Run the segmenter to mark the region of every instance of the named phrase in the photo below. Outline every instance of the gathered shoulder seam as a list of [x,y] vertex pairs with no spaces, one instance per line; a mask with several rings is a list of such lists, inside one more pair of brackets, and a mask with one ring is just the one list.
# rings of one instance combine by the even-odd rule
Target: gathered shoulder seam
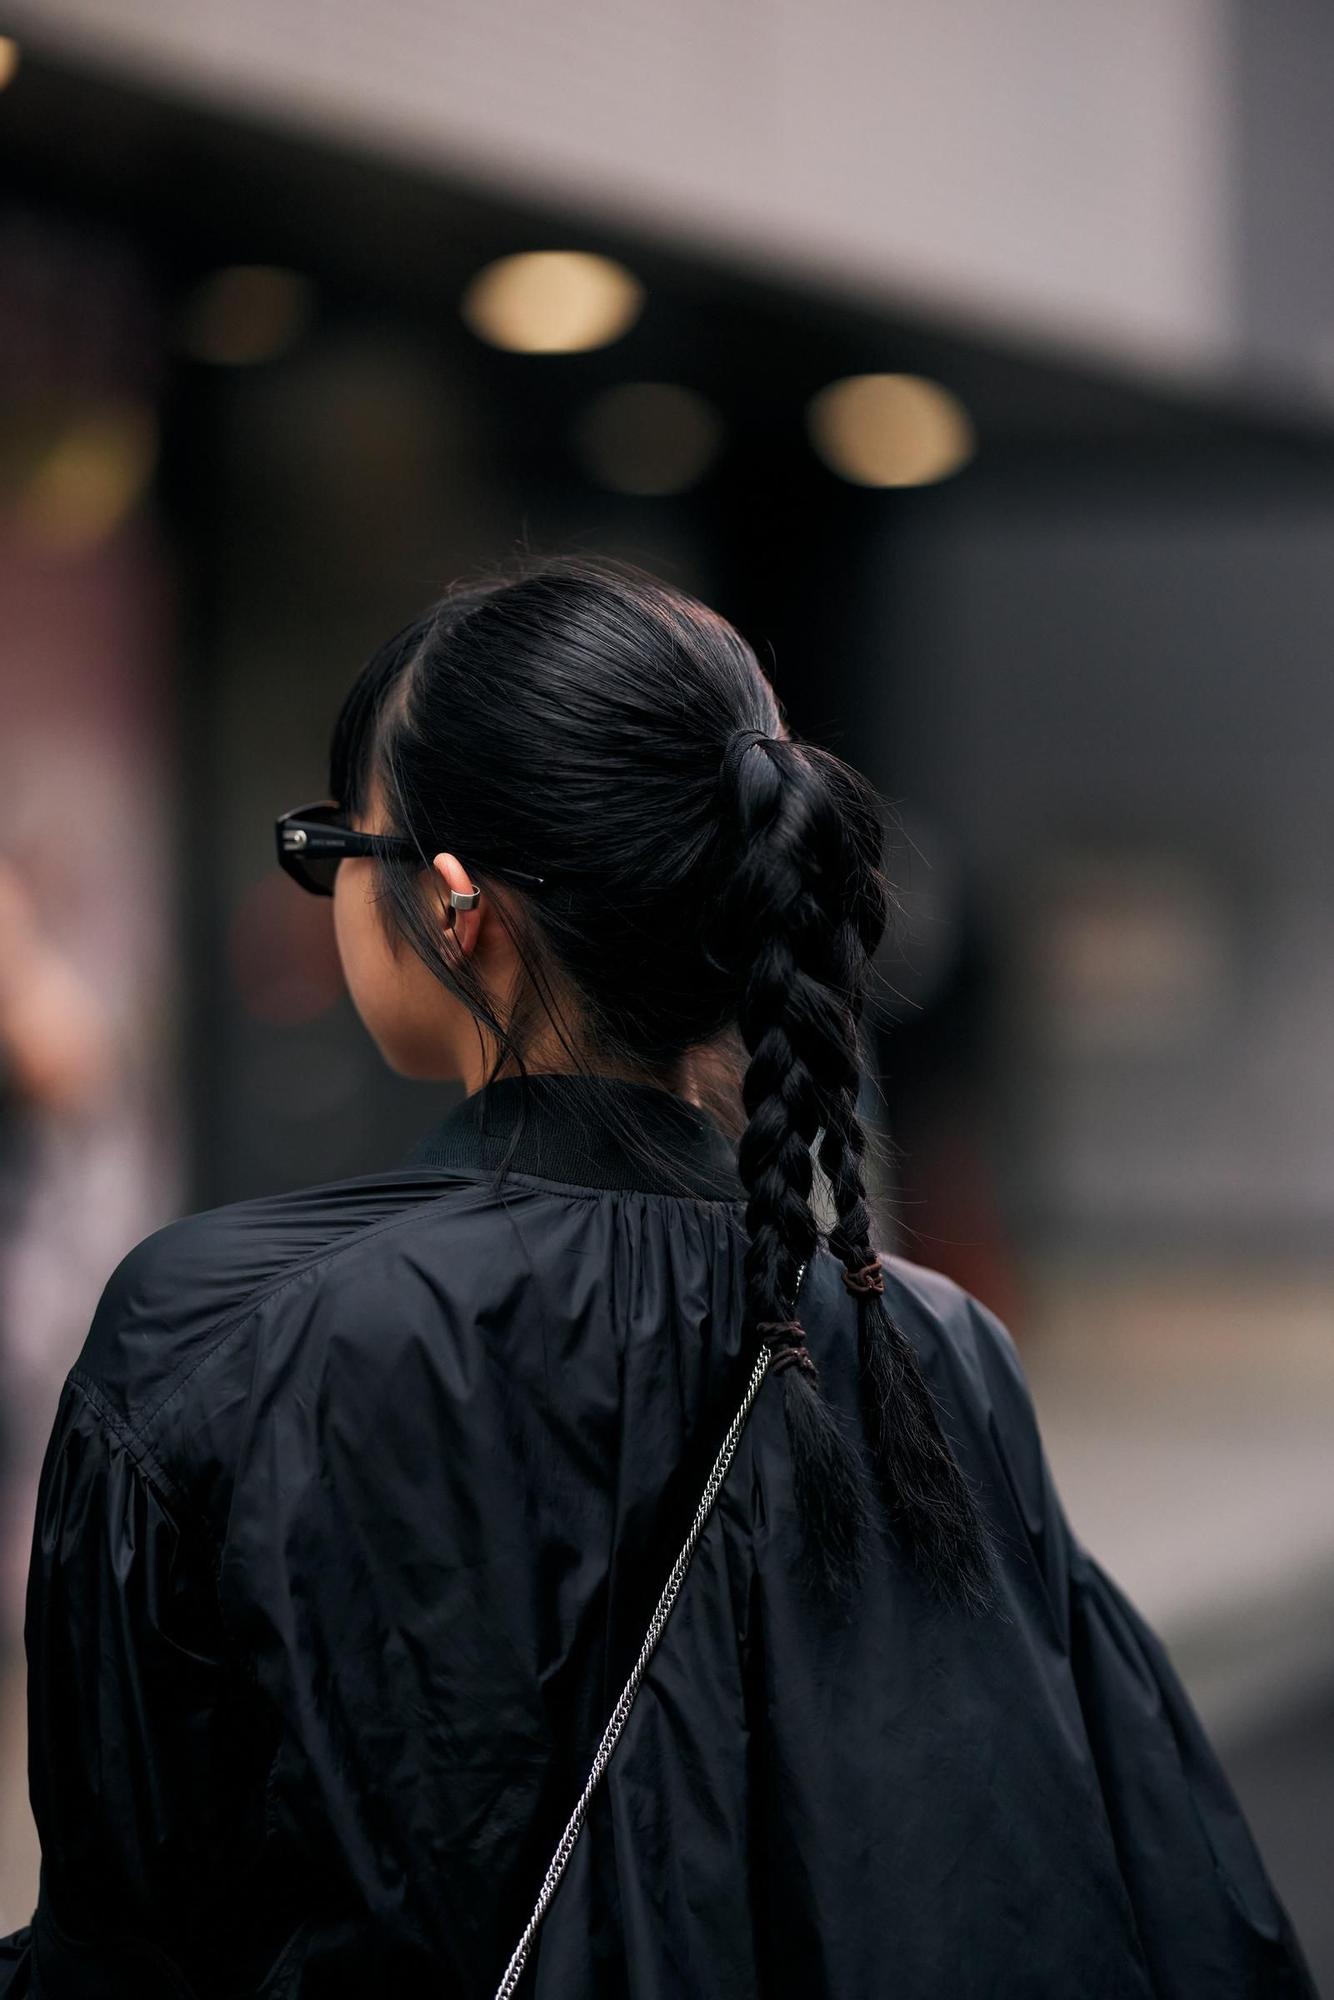
[[227,1316],[226,1310],[213,1328],[204,1329],[203,1338],[211,1331],[216,1337],[185,1369],[179,1379],[169,1380],[158,1400],[139,1417],[139,1425],[149,1428],[181,1393],[201,1367],[227,1344],[244,1324],[307,1275],[337,1263],[339,1259],[377,1237],[429,1215],[446,1196],[444,1192],[422,1207],[412,1207],[359,1229],[342,1242],[313,1254],[268,1283],[268,1287],[248,1294]]

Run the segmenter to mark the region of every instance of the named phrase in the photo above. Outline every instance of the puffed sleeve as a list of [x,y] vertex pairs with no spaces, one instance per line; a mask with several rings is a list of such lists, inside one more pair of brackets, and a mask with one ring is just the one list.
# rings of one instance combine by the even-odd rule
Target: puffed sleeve
[[1157,2000],[1318,2000],[1314,1982],[1286,1909],[1271,1883],[1232,1787],[1163,1643],[1118,1583],[1087,1550],[1071,1527],[1052,1475],[1029,1390],[1012,1337],[998,1318],[970,1296],[967,1302],[988,1384],[992,1440],[1017,1499],[1055,1629],[1063,1637],[1122,1872]]
[[264,1766],[251,1715],[253,1695],[232,1663],[217,1613],[208,1540],[146,1445],[76,1370],[64,1388],[41,1474],[27,1600],[30,1795],[41,1844],[40,1891],[25,1963],[22,1932],[0,1952],[0,1993],[58,1994],[65,2000],[187,1995],[195,1989],[187,1967],[202,1960],[236,1914],[236,1883],[262,1816]]

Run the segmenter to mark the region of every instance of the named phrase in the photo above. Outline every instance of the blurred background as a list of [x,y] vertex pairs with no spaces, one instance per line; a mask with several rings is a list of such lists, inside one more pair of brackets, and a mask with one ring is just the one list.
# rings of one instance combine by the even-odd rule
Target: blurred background
[[56,1396],[108,1274],[128,1247],[177,1213],[394,1163],[451,1099],[386,1072],[342,991],[329,914],[275,869],[274,814],[325,792],[329,722],[365,654],[460,575],[533,548],[625,555],[719,606],[756,646],[797,730],[861,764],[896,808],[892,863],[906,918],[886,945],[865,1109],[887,1140],[877,1191],[883,1246],[954,1275],[1003,1316],[1019,1343],[1072,1523],[1162,1633],[1221,1753],[1319,1975],[1334,1992],[1334,984],[1334,120],[1334,14],[1316,0],[824,0],[702,6],[695,0],[381,2],[49,0],[9,6],[0,89],[0,1483],[0,1933],[27,1920],[37,1880],[23,1761],[21,1619],[33,1490]]

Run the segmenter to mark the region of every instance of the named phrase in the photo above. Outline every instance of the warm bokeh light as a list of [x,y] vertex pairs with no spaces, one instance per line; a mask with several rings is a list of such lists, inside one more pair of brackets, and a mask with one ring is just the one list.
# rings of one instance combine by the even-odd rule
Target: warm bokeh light
[[951,392],[929,379],[909,374],[879,373],[846,377],[831,383],[812,398],[806,412],[807,429],[816,451],[830,470],[852,483],[875,487],[908,487],[937,482],[957,472],[975,454],[976,436],[965,408]]
[[600,255],[581,251],[551,250],[513,254],[491,262],[474,275],[463,293],[460,308],[464,321],[477,337],[496,347],[527,353],[569,353],[602,347],[623,336],[639,317],[646,296],[642,285],[623,265]]
[[242,265],[221,268],[199,284],[186,302],[180,322],[181,346],[196,360],[223,366],[247,366],[273,361],[289,350],[305,331],[314,311],[314,293],[309,281],[293,271],[278,266]]
[[45,421],[35,431],[18,477],[6,480],[6,512],[25,537],[49,550],[72,553],[91,548],[107,538],[128,515],[147,487],[157,455],[156,423],[151,409],[127,402],[68,410]]
[[13,79],[19,66],[20,56],[18,44],[11,38],[0,36],[0,89],[5,88]]
[[573,432],[576,449],[594,477],[614,491],[648,496],[678,493],[697,483],[715,457],[723,437],[723,423],[716,409],[700,394],[679,384],[649,381],[619,384],[594,397],[576,419]]

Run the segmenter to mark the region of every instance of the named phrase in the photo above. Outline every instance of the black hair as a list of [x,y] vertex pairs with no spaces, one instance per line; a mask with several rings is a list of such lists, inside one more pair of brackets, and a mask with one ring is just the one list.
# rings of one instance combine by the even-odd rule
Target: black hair
[[[867,778],[830,751],[795,739],[751,647],[721,614],[629,563],[555,554],[461,583],[373,654],[347,695],[332,735],[329,793],[356,819],[378,781],[385,831],[410,840],[421,861],[377,857],[377,904],[394,950],[406,943],[474,1016],[490,1078],[509,1068],[523,1077],[538,1035],[555,1035],[569,1069],[632,1074],[677,1090],[687,1061],[705,1107],[735,1142],[745,1201],[747,1327],[790,1323],[794,1281],[823,1238],[812,1204],[817,1157],[836,1219],[823,1236],[849,1275],[877,1265],[862,1169],[868,1142],[856,1108],[863,1071],[859,1035],[872,958],[886,927],[892,896],[882,867],[883,803]],[[987,1532],[947,1441],[912,1347],[876,1290],[857,1292],[859,1378],[873,1476],[896,1536],[934,1594],[978,1612],[996,1609]],[[779,1369],[808,1578],[841,1597],[861,1574],[875,1500],[865,1461],[805,1360]],[[514,942],[522,983],[504,1019],[467,957],[445,948],[428,864],[446,845],[458,854]]]

